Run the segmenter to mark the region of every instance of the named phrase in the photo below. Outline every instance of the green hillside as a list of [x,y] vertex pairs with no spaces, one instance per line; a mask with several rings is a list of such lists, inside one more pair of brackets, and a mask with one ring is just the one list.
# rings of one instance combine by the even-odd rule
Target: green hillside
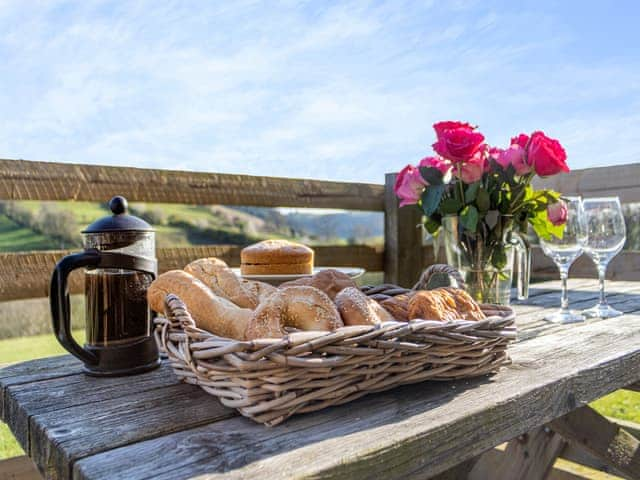
[[34,250],[48,250],[58,248],[57,243],[49,237],[35,232],[29,228],[21,226],[3,214],[0,214],[0,251],[5,252],[27,251]]

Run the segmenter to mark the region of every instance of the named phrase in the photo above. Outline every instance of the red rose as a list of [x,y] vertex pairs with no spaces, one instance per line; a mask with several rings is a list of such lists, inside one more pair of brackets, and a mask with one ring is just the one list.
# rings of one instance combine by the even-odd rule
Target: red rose
[[468,161],[480,150],[483,144],[484,137],[481,133],[474,131],[475,127],[465,123],[448,121],[437,123],[434,126],[437,136],[437,141],[433,146],[434,150],[440,155],[453,163],[460,163]]
[[457,128],[468,128],[473,129],[477,128],[468,123],[464,122],[452,121],[442,121],[444,122],[439,122],[433,125],[433,129],[434,128],[438,137],[446,130],[449,130]]
[[542,177],[554,175],[563,172],[569,172],[570,170],[566,163],[566,152],[557,140],[549,138],[542,131],[536,131],[531,136],[528,147],[527,158],[527,163],[532,166],[537,174]]
[[527,134],[521,133],[516,137],[512,137],[511,141],[511,145],[517,144],[518,145],[522,148],[526,148],[527,142],[529,141],[529,137]]

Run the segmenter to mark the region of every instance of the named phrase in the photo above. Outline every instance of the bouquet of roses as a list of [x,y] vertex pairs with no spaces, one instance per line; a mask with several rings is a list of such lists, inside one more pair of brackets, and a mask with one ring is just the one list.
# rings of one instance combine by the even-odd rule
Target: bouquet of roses
[[[395,191],[400,200],[400,206],[417,205],[424,215],[424,225],[429,233],[436,235],[447,219],[455,216],[458,244],[456,248],[467,258],[460,262],[479,275],[491,267],[500,273],[504,268],[510,268],[506,250],[512,239],[508,236],[513,232],[526,233],[529,224],[542,239],[549,239],[552,235],[561,238],[568,212],[558,192],[546,189],[534,190],[530,183],[535,176],[545,177],[569,171],[566,161],[566,153],[558,141],[548,137],[541,131],[515,136],[506,149],[490,147],[475,126],[457,121],[446,121],[434,124],[437,140],[433,145],[435,156],[424,157],[417,166],[407,165],[397,176]],[[491,284],[491,279],[484,277],[481,284]]]
[[425,227],[432,234],[438,232],[443,216],[458,215],[464,228],[472,233],[493,229],[500,215],[510,215],[524,231],[528,222],[540,237],[549,238],[552,234],[561,238],[567,212],[566,207],[560,199],[560,194],[551,190],[534,190],[530,184],[535,175],[545,177],[569,171],[566,161],[566,153],[558,141],[550,138],[539,130],[530,135],[522,134],[512,138],[510,146],[504,149],[490,147],[484,142],[485,137],[468,123],[447,121],[434,124],[437,140],[432,146],[437,155],[423,158],[418,166],[408,165],[398,174],[394,190],[400,201],[400,206],[416,204],[422,209],[425,217]]

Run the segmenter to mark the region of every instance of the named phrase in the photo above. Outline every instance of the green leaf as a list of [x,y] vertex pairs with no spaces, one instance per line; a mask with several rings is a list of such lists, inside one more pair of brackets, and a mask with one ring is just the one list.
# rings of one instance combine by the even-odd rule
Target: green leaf
[[487,212],[490,208],[491,204],[490,195],[486,190],[481,188],[477,193],[476,204],[480,212]]
[[507,256],[504,248],[498,247],[494,249],[491,259],[491,264],[498,270],[504,269],[507,263]]
[[477,228],[478,218],[479,218],[478,211],[475,206],[471,205],[467,205],[462,211],[460,215],[460,222],[464,228],[472,232],[476,232]]
[[479,190],[480,186],[480,182],[476,182],[471,184],[467,187],[467,188],[465,192],[465,203],[469,204],[473,202],[475,200]]
[[425,215],[429,217],[437,210],[445,190],[445,185],[433,185],[427,186],[423,193],[421,198],[422,202],[422,209]]
[[441,171],[434,167],[420,167],[420,172],[425,181],[430,185],[434,186],[435,185],[443,185],[443,175]]
[[535,215],[529,218],[529,222],[538,236],[544,240],[551,240],[553,235],[561,240],[564,230],[564,225],[556,226],[549,221],[546,209],[543,211],[539,211],[535,212]]
[[447,198],[441,201],[440,210],[443,215],[448,215],[457,214],[463,206],[457,199],[453,198]]
[[437,221],[430,217],[425,217],[424,224],[425,227],[428,233],[432,235],[436,235],[440,227],[440,222]]

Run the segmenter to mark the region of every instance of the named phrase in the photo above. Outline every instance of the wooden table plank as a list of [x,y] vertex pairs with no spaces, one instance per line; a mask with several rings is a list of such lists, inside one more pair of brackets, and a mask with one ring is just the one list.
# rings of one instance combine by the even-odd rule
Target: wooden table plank
[[[134,395],[151,390],[155,390],[180,384],[166,361],[161,367],[145,375],[135,377],[133,382],[132,377],[103,378],[90,377],[80,374],[69,377],[61,377],[24,384],[10,385],[5,388],[6,422],[25,451],[30,453],[29,430],[29,421],[32,417],[53,412],[57,415],[62,411],[72,408],[76,409],[86,405],[90,408],[100,408],[100,402],[112,399],[126,399]],[[70,356],[66,361],[76,363]]]
[[68,355],[60,356],[34,360],[11,365],[0,369],[0,417],[3,421],[7,421],[4,409],[5,390],[12,385],[28,384],[54,378],[66,377],[72,375],[82,375],[82,369],[81,362]]
[[[231,478],[279,478],[312,476],[316,478],[405,478],[413,475],[425,477],[439,473],[498,444],[561,416],[640,377],[640,315],[628,315],[623,319],[600,320],[577,325],[562,326],[551,335],[540,335],[514,345],[512,351],[513,365],[493,377],[453,383],[425,383],[367,397],[343,406],[293,418],[280,427],[269,429],[237,417],[92,456],[78,461],[74,467],[74,479],[98,479],[110,474],[133,479],[142,478],[152,470],[155,479],[183,478],[199,474],[210,480],[226,474]],[[151,452],[164,452],[162,462],[152,460]]]

